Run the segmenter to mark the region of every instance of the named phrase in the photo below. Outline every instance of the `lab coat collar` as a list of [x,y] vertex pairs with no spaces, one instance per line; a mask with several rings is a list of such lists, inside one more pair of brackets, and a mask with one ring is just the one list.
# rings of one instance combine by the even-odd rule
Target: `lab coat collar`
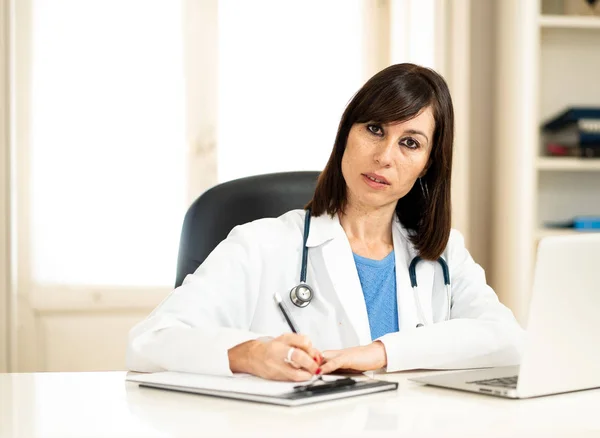
[[334,213],[333,217],[326,213],[316,217],[311,217],[309,234],[306,245],[308,248],[319,246],[336,237],[341,237],[340,232],[345,234],[340,224],[338,215]]

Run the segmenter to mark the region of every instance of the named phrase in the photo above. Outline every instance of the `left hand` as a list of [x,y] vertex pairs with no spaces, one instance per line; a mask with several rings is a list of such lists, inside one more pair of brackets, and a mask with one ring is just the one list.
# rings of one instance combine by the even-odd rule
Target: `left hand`
[[368,345],[355,347],[338,350],[329,350],[323,352],[324,363],[321,367],[321,374],[328,374],[337,370],[344,371],[355,371],[359,372],[379,369],[387,366],[387,357],[384,345],[381,341],[376,341]]

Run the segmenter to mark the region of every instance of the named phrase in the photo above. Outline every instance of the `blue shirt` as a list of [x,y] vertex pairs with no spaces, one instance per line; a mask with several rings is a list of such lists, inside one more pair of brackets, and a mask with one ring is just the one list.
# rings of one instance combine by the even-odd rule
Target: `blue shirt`
[[395,261],[394,250],[382,260],[376,260],[370,259],[354,254],[354,258],[363,292],[367,309],[369,322],[371,333],[371,338],[374,340],[388,333],[399,331],[399,322],[397,308],[396,281]]

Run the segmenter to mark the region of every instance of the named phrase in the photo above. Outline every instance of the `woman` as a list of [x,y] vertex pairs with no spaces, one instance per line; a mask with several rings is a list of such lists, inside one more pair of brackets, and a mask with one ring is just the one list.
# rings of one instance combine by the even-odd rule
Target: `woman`
[[[483,270],[472,260],[459,233],[450,229],[450,190],[453,135],[453,108],[447,84],[434,71],[411,64],[390,65],[370,79],[351,100],[342,117],[331,156],[318,181],[314,196],[308,207],[311,220],[306,243],[308,250],[307,281],[314,293],[310,304],[302,309],[291,302],[289,292],[298,282],[302,257],[305,210],[291,211],[276,219],[262,219],[235,228],[198,269],[147,318],[131,330],[128,351],[128,368],[138,371],[170,370],[225,375],[240,371],[270,379],[299,381],[338,370],[346,371],[468,368],[519,364],[522,332],[510,311],[502,305],[486,282]],[[279,294],[301,334],[292,333],[273,297]],[[447,296],[439,256],[448,263],[451,285],[451,302]],[[416,265],[417,289],[413,291],[408,267],[417,255],[422,259]]]

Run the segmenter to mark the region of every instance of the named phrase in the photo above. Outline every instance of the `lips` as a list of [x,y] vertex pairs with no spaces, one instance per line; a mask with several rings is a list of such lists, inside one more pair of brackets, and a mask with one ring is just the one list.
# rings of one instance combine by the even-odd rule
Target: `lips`
[[363,175],[372,181],[376,182],[381,184],[390,185],[389,181],[384,177],[380,175],[372,173],[365,173]]

